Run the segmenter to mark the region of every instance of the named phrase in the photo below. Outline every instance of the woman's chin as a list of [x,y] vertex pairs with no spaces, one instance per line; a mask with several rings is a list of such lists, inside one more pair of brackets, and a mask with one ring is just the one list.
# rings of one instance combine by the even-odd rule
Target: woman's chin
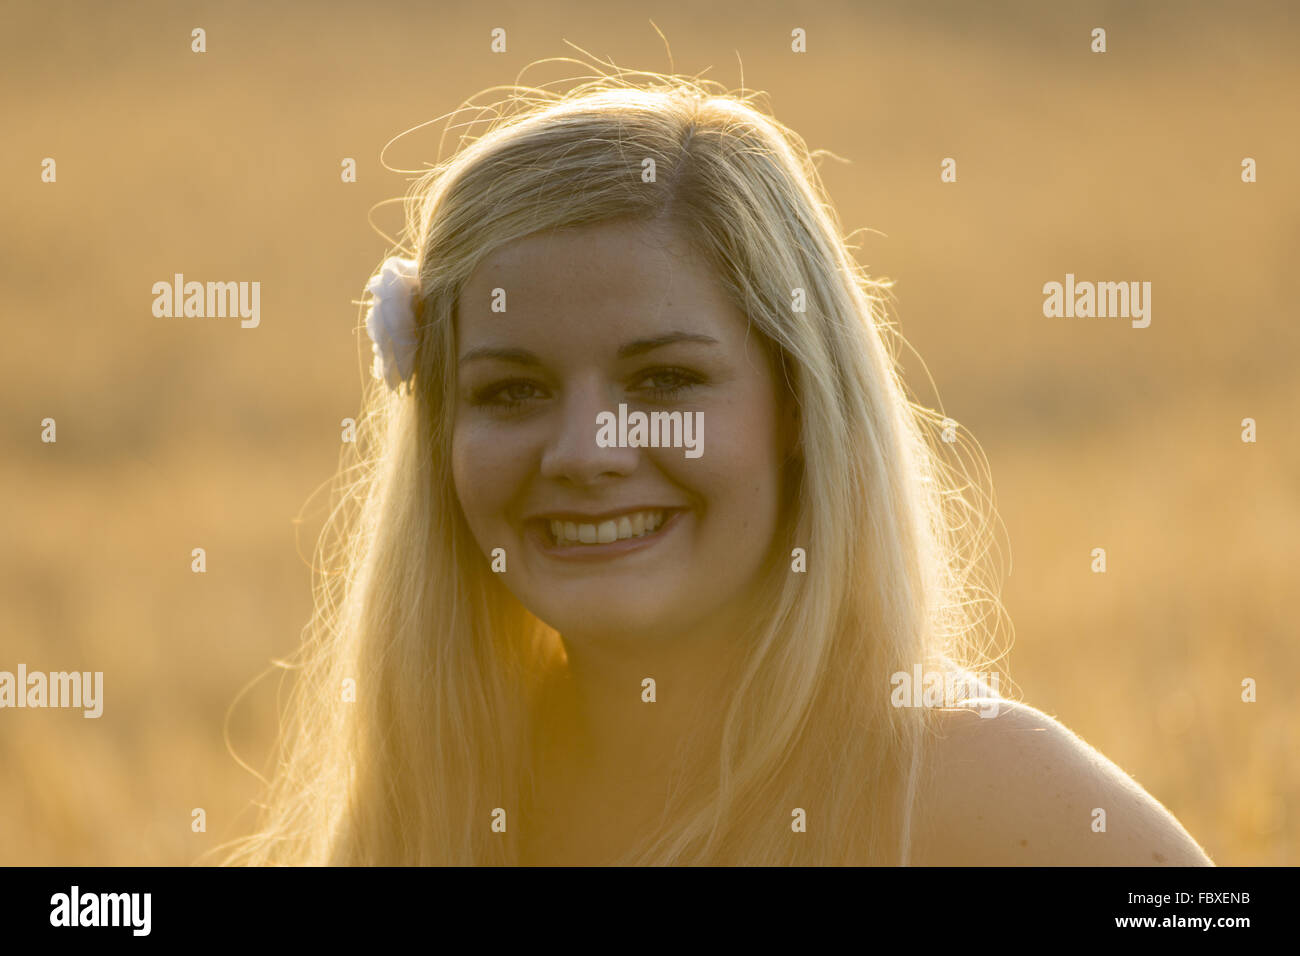
[[635,643],[655,640],[681,633],[685,625],[680,614],[665,614],[663,603],[647,601],[649,595],[641,594],[634,600],[623,603],[610,595],[590,603],[571,603],[542,618],[568,641],[583,643]]

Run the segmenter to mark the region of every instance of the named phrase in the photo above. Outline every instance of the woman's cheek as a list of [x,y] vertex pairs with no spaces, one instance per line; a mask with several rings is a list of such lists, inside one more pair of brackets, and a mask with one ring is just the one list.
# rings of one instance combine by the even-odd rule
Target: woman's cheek
[[457,434],[453,440],[453,474],[458,496],[468,519],[475,528],[481,528],[492,498],[494,482],[500,480],[496,457],[501,454],[474,429],[467,428]]
[[484,439],[482,435],[470,435],[458,446],[455,459],[458,484],[469,498],[479,502],[490,499],[495,488],[506,480],[511,468],[511,457],[501,445]]

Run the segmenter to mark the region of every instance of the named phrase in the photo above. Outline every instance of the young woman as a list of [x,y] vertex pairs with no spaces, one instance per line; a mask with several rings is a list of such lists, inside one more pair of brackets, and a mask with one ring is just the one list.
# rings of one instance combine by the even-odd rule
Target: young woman
[[975,610],[979,573],[959,535],[971,507],[937,450],[939,420],[906,398],[876,290],[850,254],[801,139],[751,103],[691,80],[655,75],[648,83],[604,77],[563,94],[517,96],[486,132],[419,180],[408,204],[408,258],[391,258],[370,285],[377,374],[362,421],[357,479],[344,488],[341,561],[321,578],[316,632],[305,648],[284,749],[259,831],[242,842],[227,862],[365,864],[1198,864],[1210,861],[1174,818],[1119,769],[1048,716],[1000,697],[974,673],[970,648],[986,646]]

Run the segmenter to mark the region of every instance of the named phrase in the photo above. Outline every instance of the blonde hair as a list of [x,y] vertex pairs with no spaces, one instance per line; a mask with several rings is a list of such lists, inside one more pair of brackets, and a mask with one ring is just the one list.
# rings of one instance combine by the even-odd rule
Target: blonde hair
[[[493,809],[516,807],[529,774],[532,708],[544,676],[565,665],[559,635],[514,598],[476,545],[460,509],[449,466],[455,391],[454,316],[460,289],[479,263],[504,243],[541,231],[616,220],[666,219],[682,227],[779,358],[788,401],[797,402],[801,447],[789,464],[790,492],[744,665],[726,703],[716,782],[701,799],[674,808],[625,863],[905,863],[929,710],[890,706],[890,676],[915,664],[953,669],[976,647],[979,561],[966,554],[961,533],[983,528],[927,432],[940,418],[907,398],[880,296],[891,284],[868,278],[849,250],[804,141],[757,106],[753,94],[726,92],[696,77],[621,72],[583,81],[564,93],[516,86],[479,135],[418,179],[407,197],[403,254],[419,259],[418,344],[411,396],[370,383],[354,454],[322,544],[316,611],[290,704],[282,751],[257,832],[237,842],[227,864],[507,864],[520,858],[516,826],[497,834],[489,826]],[[790,812],[805,806],[822,839],[791,840]],[[790,572],[792,549],[806,549],[808,573]],[[344,679],[355,680],[356,703],[339,702]],[[804,290],[806,310],[791,309],[793,289]]]

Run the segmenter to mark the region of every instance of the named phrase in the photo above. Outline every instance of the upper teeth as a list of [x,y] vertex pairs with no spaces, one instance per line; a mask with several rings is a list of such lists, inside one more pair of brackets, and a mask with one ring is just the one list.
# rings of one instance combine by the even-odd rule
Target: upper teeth
[[661,508],[652,510],[632,512],[598,523],[580,523],[550,519],[550,530],[558,544],[602,544],[651,533],[663,524],[664,512]]

